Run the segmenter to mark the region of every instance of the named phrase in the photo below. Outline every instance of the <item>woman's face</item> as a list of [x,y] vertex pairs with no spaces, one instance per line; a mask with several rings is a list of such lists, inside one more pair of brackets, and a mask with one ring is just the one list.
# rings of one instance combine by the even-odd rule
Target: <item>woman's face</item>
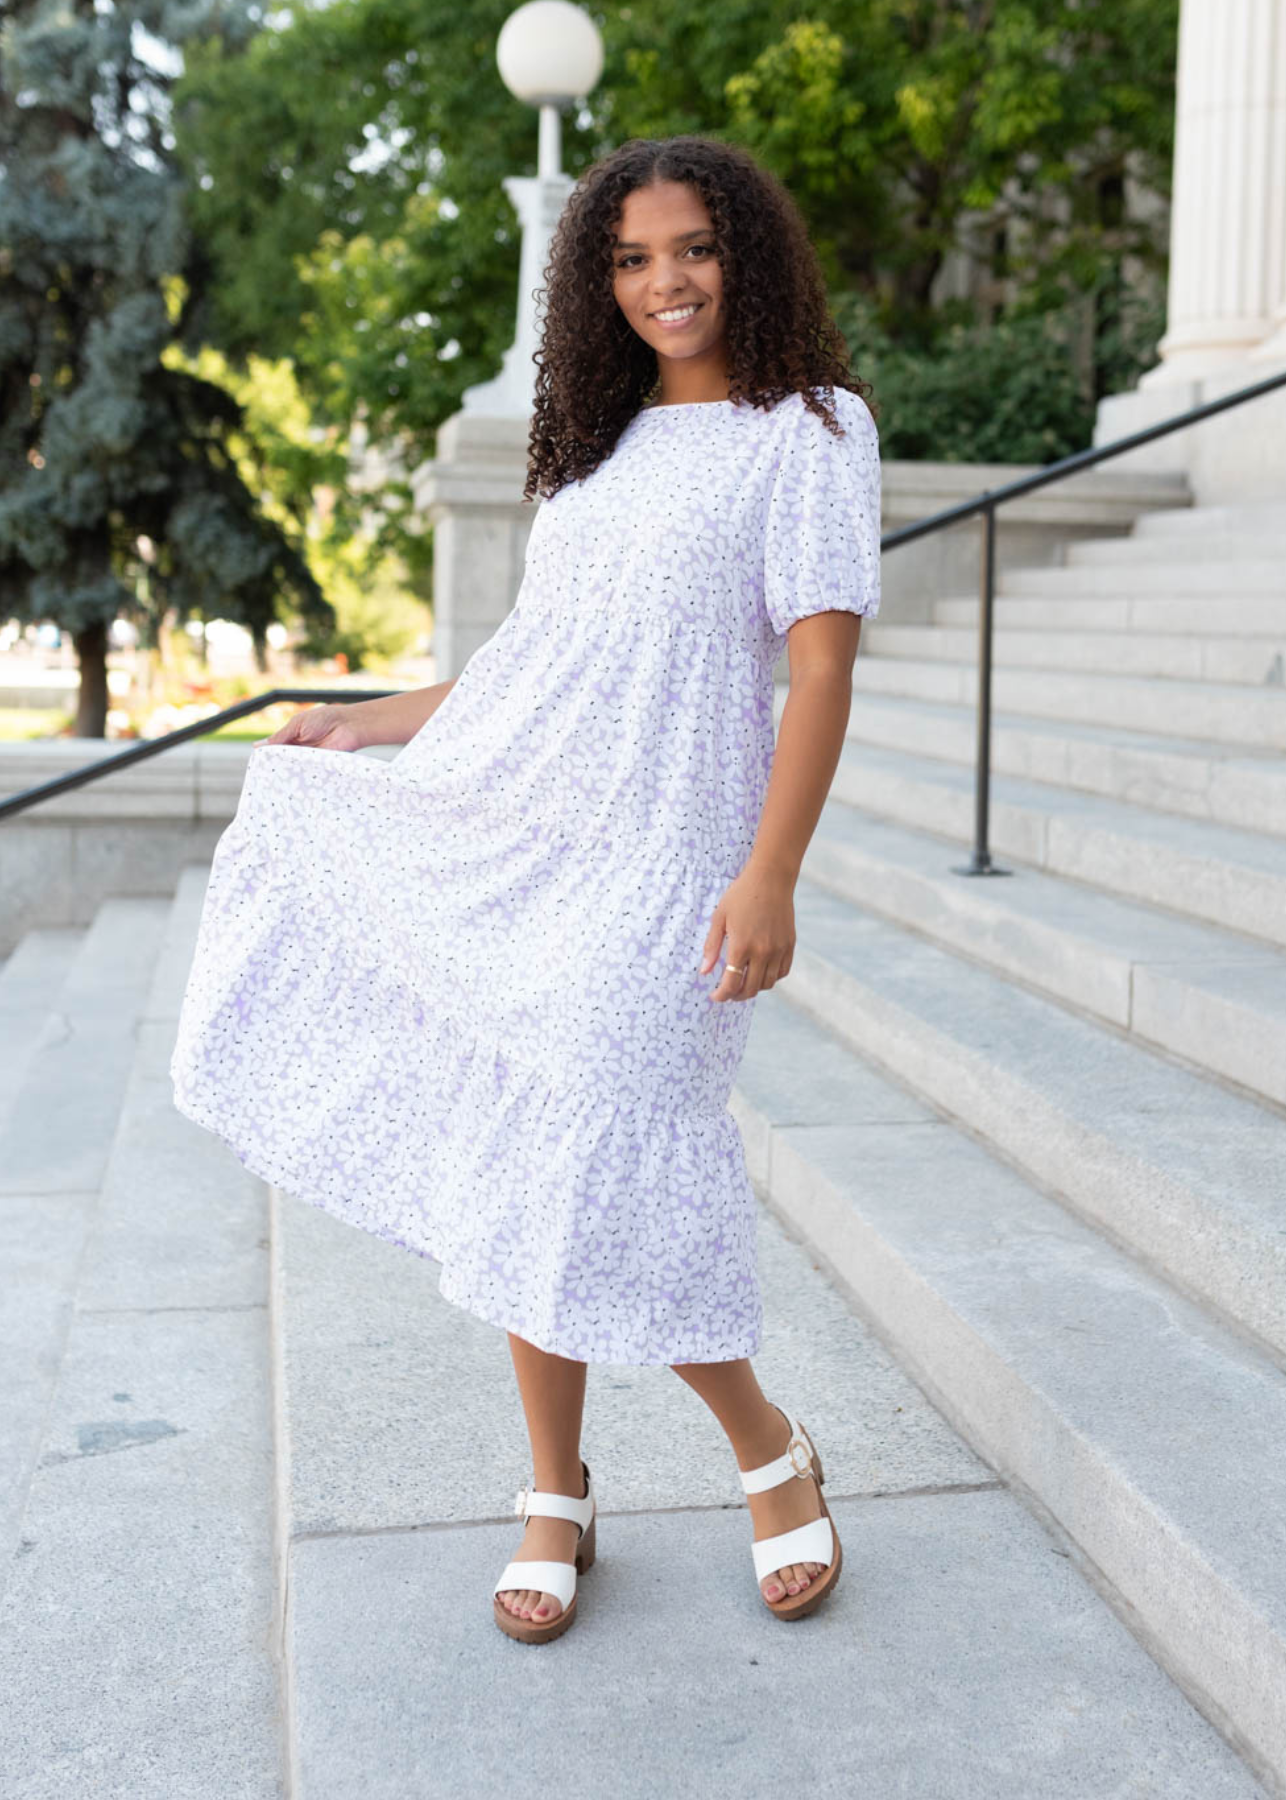
[[634,190],[625,200],[613,237],[614,295],[621,310],[639,336],[656,351],[663,382],[682,365],[682,381],[685,389],[709,376],[717,383],[724,373],[723,350],[724,326],[722,273],[708,210],[696,190],[683,183],[667,181]]

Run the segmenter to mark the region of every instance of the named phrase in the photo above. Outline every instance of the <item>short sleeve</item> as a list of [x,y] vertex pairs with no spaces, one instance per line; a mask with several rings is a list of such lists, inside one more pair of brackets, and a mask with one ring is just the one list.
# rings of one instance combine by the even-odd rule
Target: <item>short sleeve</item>
[[764,603],[773,630],[782,637],[797,620],[821,611],[840,610],[869,615],[878,612],[880,596],[880,536],[881,484],[878,437],[873,416],[859,394],[836,388],[834,411],[845,436],[839,437],[799,400],[782,403],[791,406],[781,454],[768,497],[764,557]]

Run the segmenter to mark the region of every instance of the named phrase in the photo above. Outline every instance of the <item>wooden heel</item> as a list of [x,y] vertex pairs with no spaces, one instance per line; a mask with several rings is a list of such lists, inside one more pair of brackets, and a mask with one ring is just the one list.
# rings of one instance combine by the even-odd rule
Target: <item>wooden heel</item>
[[596,1515],[581,1536],[578,1542],[575,1561],[578,1572],[583,1573],[594,1565],[596,1554]]

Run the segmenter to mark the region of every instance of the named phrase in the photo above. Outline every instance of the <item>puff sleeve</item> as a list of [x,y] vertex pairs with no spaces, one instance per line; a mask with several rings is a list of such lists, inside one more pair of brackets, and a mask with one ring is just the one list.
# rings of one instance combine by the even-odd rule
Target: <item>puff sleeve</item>
[[870,615],[878,611],[880,595],[880,534],[881,486],[878,437],[874,420],[862,397],[846,389],[836,389],[834,411],[845,436],[839,438],[800,400],[792,402],[781,453],[768,496],[764,552],[764,604],[772,628],[781,637],[795,621],[820,611],[841,610]]

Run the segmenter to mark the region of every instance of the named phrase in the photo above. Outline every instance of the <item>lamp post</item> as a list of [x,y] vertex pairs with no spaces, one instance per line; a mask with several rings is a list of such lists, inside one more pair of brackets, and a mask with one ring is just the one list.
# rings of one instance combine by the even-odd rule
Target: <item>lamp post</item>
[[553,232],[573,182],[561,169],[561,108],[592,90],[601,76],[604,61],[601,36],[589,15],[569,0],[529,0],[506,19],[497,39],[496,56],[500,76],[514,97],[539,108],[538,164],[536,177],[508,176],[502,182],[522,225],[516,333],[497,376],[464,391],[461,409],[466,413],[529,419],[534,393],[534,356],[538,342],[538,318],[535,295],[541,282]]
[[594,89],[604,67],[601,38],[590,16],[567,0],[530,0],[509,16],[499,33],[496,56],[501,77],[515,97],[539,109],[538,167],[536,177],[508,177],[503,181],[522,226],[515,338],[496,377],[464,391],[459,410],[438,429],[435,456],[410,474],[416,519],[433,528],[433,653],[438,678],[454,677],[501,623],[511,607],[523,573],[526,541],[535,507],[521,501],[534,400],[535,354],[539,340],[536,293],[541,284],[551,238],[573,182],[560,169],[560,109]]

